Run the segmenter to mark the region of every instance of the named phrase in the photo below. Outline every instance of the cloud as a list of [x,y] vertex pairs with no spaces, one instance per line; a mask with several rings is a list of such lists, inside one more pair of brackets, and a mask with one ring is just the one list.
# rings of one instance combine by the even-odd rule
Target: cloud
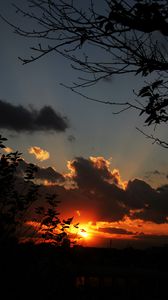
[[156,234],[158,235],[152,234],[146,234],[142,233],[140,234],[135,236],[136,240],[139,244],[144,244],[145,247],[150,246],[161,246],[168,245],[168,235]]
[[91,187],[97,187],[103,183],[103,184],[107,183],[114,184],[119,187],[123,188],[123,183],[121,183],[121,179],[120,176],[119,171],[115,169],[112,172],[110,169],[110,162],[104,158],[102,157],[91,157],[88,159],[86,159],[82,157],[77,157],[76,159],[70,162],[68,166],[71,170],[73,179],[74,179],[80,188],[85,185],[89,185]]
[[[63,214],[67,216],[74,216],[79,217],[81,221],[85,220],[95,222],[117,222],[117,228],[119,224],[118,222],[123,222],[128,226],[122,228],[129,231],[139,232],[139,227],[141,224],[141,230],[146,227],[142,225],[148,222],[148,233],[151,233],[152,224],[156,224],[157,228],[162,224],[168,224],[168,185],[165,185],[159,188],[152,188],[149,184],[142,180],[136,179],[128,182],[127,186],[123,188],[121,184],[121,175],[115,170],[111,170],[109,161],[102,157],[94,157],[88,158],[78,157],[68,163],[70,171],[66,176],[57,172],[52,168],[38,168],[36,179],[47,180],[53,183],[55,185],[42,187],[41,195],[49,192],[58,194],[60,202],[60,209]],[[105,228],[109,228],[114,232],[114,226],[99,226]],[[130,222],[133,222],[134,226],[134,230],[129,227]],[[80,212],[80,216],[76,214],[76,210]],[[67,182],[73,183],[68,185]],[[135,220],[141,220],[139,222]]]
[[[124,196],[125,195],[124,191],[121,187],[117,177],[116,172],[111,172],[109,168],[110,162],[102,157],[91,157],[88,159],[82,157],[78,157],[72,161],[67,164],[70,170],[69,179],[74,183],[76,187],[73,193],[73,200],[70,194],[68,197],[73,201],[72,207],[74,205],[77,210],[81,208],[85,210],[90,212],[97,217],[97,220],[106,220],[113,221],[122,219],[129,211],[124,204],[125,199]],[[83,207],[80,206],[83,202]]]
[[[133,219],[140,219],[144,221],[150,221],[159,224],[168,222],[168,188],[165,186],[159,189],[152,188],[149,184],[142,180],[137,179],[130,181],[126,184],[122,181],[118,170],[110,170],[110,162],[102,157],[91,157],[88,159],[82,157],[78,157],[68,164],[70,170],[70,178],[75,183],[77,188],[74,191],[74,198],[81,199],[86,210],[94,211],[97,217],[97,220],[115,221],[122,220],[126,215]],[[74,203],[76,210],[82,208],[80,203],[76,208],[77,203]]]
[[35,177],[36,178],[43,180],[45,180],[50,183],[56,183],[65,182],[65,180],[63,176],[58,172],[56,171],[51,167],[45,168],[41,168],[37,167],[37,173]]
[[136,235],[136,238],[141,239],[145,239],[143,240],[147,239],[150,240],[148,239],[157,240],[165,240],[165,238],[168,242],[168,235],[161,235],[147,234],[141,233],[138,235]]
[[[63,175],[56,171],[51,167],[45,168],[40,168],[40,167],[36,165],[37,171],[34,175],[36,179],[53,183],[63,183],[65,180],[63,176]],[[17,173],[19,176],[23,176],[29,164],[23,160],[21,161],[20,161],[17,169]]]
[[9,147],[5,147],[4,149],[3,147],[3,151],[6,153],[10,153],[13,152],[13,149]]
[[144,174],[146,174],[145,177],[145,178],[149,178],[153,176],[165,176],[165,173],[164,172],[160,172],[160,171],[156,169],[153,171],[148,171]]
[[134,211],[134,212],[131,217],[134,218],[138,218],[146,221],[150,221],[158,223],[163,223],[168,221],[168,186],[160,187],[159,189],[155,189],[145,182],[141,180],[136,179],[134,180],[129,182],[127,188],[126,192],[127,194],[127,206]]
[[108,228],[100,228],[97,230],[104,233],[115,234],[120,234],[118,235],[122,234],[123,236],[123,234],[127,235],[131,235],[135,234],[133,232],[120,228],[110,227]]
[[8,102],[0,100],[0,128],[6,129],[18,132],[25,132],[48,131],[52,131],[63,132],[69,127],[67,118],[56,112],[53,108],[49,106],[45,106],[38,110],[31,108],[26,108],[21,105],[14,105]]
[[74,135],[69,135],[68,137],[68,141],[72,143],[76,141],[76,139]]
[[42,148],[35,146],[33,146],[29,148],[28,151],[29,153],[35,155],[36,159],[42,161],[49,159],[50,155],[48,151],[42,149]]

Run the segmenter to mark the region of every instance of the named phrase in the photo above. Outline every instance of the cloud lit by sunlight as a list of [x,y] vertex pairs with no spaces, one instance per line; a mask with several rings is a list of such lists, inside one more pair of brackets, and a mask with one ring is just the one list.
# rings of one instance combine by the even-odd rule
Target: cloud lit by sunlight
[[101,156],[97,157],[90,156],[90,159],[93,163],[95,167],[99,169],[103,169],[104,168],[109,169],[110,163],[110,161],[105,159],[105,158]]
[[31,154],[35,155],[36,159],[42,161],[49,159],[50,155],[48,151],[42,149],[42,148],[35,146],[33,146],[28,149],[29,154]]
[[[144,239],[148,237],[158,238],[161,236],[166,237],[168,232],[168,224],[156,224],[153,222],[147,222],[137,219],[132,221],[129,217],[125,217],[122,221],[116,222],[108,222],[104,221],[100,222],[95,222],[89,221],[84,223],[80,223],[75,226],[72,223],[66,231],[72,243],[79,245],[95,246],[101,246],[101,240],[113,241],[117,240],[130,241],[134,241]],[[37,234],[36,243],[40,243],[40,239],[37,235],[43,232],[44,228],[40,226],[40,223],[36,221],[28,221],[26,224],[35,230]],[[55,234],[59,234],[59,227],[55,230]],[[41,242],[44,242],[42,239]],[[50,241],[45,241],[46,242]]]
[[79,210],[76,210],[77,215],[80,217],[80,215],[81,215]]
[[[110,240],[115,242],[113,243],[128,242],[145,243],[149,241],[152,243],[156,241],[162,241],[168,239],[168,210],[167,201],[168,190],[167,185],[160,187],[160,189],[154,189],[146,182],[136,178],[127,182],[122,180],[119,169],[111,168],[111,161],[99,156],[87,158],[77,156],[74,160],[68,161],[68,173],[63,175],[50,167],[45,170],[45,176],[38,177],[43,179],[42,194],[50,192],[58,195],[60,203],[59,210],[61,217],[65,219],[71,216],[75,218],[74,223],[80,224],[76,227],[72,224],[67,228],[67,232],[73,242],[79,245],[90,246],[94,246],[109,245]],[[46,201],[44,196],[40,201]],[[44,169],[40,167],[40,172]],[[31,226],[35,228],[35,224]]]
[[119,170],[117,169],[113,169],[112,171],[112,175],[115,177],[116,181],[116,182],[118,185],[119,186],[123,189],[125,190],[127,186],[128,182],[129,181],[122,181]]
[[3,147],[3,151],[7,153],[9,153],[13,152],[13,149],[9,147],[5,147],[4,149]]

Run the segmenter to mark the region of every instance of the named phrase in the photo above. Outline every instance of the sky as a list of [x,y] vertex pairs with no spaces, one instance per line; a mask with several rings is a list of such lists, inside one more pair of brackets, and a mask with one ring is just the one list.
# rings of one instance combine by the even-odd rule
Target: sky
[[[0,19],[0,35],[1,39],[0,56],[0,80],[1,84],[0,95],[0,131],[2,135],[8,138],[7,146],[10,147],[5,151],[18,150],[23,153],[25,165],[29,162],[36,164],[39,168],[38,179],[45,184],[44,188],[57,191],[61,201],[60,207],[62,214],[73,216],[88,233],[87,238],[83,238],[83,244],[87,246],[92,245],[127,245],[133,242],[137,245],[146,245],[154,243],[167,243],[168,237],[168,227],[167,223],[168,211],[167,197],[168,169],[167,150],[154,144],[137,131],[136,127],[143,128],[143,121],[136,111],[128,111],[116,115],[112,113],[118,109],[113,107],[88,101],[62,86],[60,83],[71,84],[80,74],[71,68],[70,63],[61,56],[57,56],[53,54],[33,63],[24,65],[18,60],[18,56],[25,57],[30,55],[29,47],[35,45],[32,40],[23,38],[13,33],[11,28]],[[127,100],[132,96],[132,89],[141,87],[142,82],[139,77],[127,75],[122,78],[112,77],[110,81],[103,81],[86,92],[98,99]],[[10,0],[0,2],[0,13],[15,23],[22,21],[16,15]],[[159,128],[155,131],[161,138],[166,139],[166,128]],[[21,1],[15,0],[16,5]]]

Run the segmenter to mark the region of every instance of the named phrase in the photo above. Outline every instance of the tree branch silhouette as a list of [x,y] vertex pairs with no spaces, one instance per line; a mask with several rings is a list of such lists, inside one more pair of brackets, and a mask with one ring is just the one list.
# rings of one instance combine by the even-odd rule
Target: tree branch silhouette
[[[34,62],[45,56],[51,54],[52,52],[63,56],[70,61],[73,69],[83,74],[69,87],[71,91],[75,92],[88,100],[106,104],[123,106],[122,112],[134,108],[138,110],[140,116],[145,116],[145,124],[148,126],[155,124],[167,123],[168,117],[168,89],[167,85],[168,77],[168,52],[167,48],[168,40],[168,4],[166,0],[152,1],[144,0],[131,2],[123,0],[104,0],[104,8],[101,13],[95,0],[91,0],[88,10],[78,3],[73,1],[57,0],[50,1],[46,0],[27,0],[29,5],[27,9],[23,9],[19,6],[14,5],[17,14],[18,14],[29,21],[19,26],[12,23],[3,16],[0,17],[13,28],[15,33],[23,37],[35,40],[35,46],[30,48],[33,55],[28,58],[18,57],[23,64]],[[87,96],[83,92],[83,88],[87,88],[95,85],[102,80],[108,79],[114,76],[119,76],[129,74],[133,74],[139,78],[149,78],[149,85],[145,80],[143,88],[136,92],[136,99],[120,101],[97,99]],[[97,59],[89,50],[91,49],[97,53]],[[166,143],[161,142],[160,145],[165,147]]]

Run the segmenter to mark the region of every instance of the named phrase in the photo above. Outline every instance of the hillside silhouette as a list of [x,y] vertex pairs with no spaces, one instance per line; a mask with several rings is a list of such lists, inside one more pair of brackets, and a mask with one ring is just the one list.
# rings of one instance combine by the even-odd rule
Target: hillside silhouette
[[50,244],[45,244],[33,245],[31,242],[26,244],[20,244],[1,246],[0,268],[1,276],[1,294],[4,295],[4,299],[48,299],[48,300],[57,298],[66,299],[70,298],[77,299],[113,299],[163,299],[167,289],[168,261],[168,246],[143,249],[126,248],[122,249],[108,248],[87,248],[79,246],[74,246],[73,248],[65,247],[56,247]]

